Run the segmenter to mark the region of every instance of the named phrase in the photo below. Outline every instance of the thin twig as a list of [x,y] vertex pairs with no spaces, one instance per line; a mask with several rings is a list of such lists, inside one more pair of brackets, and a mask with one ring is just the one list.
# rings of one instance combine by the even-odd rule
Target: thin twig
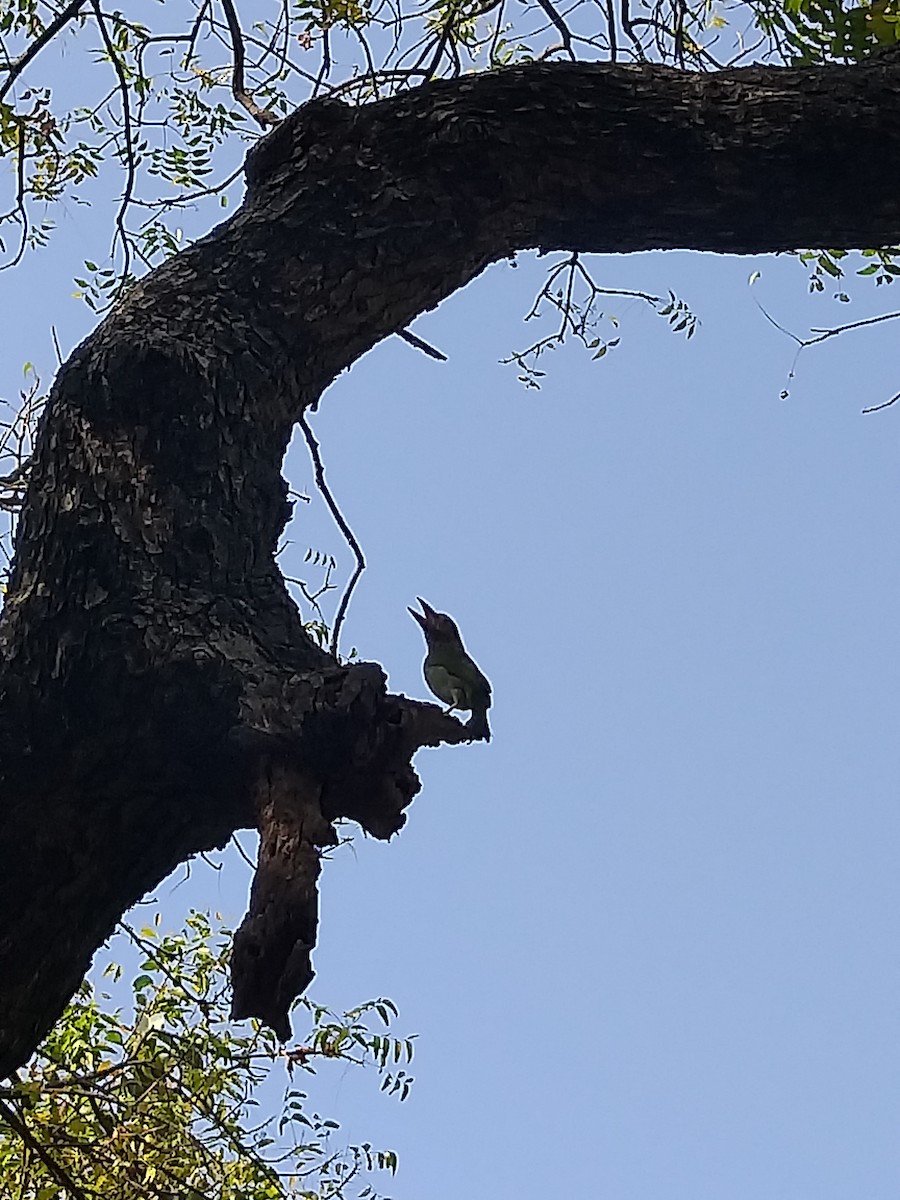
[[604,5],[605,13],[607,21],[609,44],[609,60],[614,63],[618,61],[618,43],[613,4],[613,0],[605,0]]
[[158,213],[167,211],[175,207],[182,207],[197,199],[221,193],[244,173],[244,164],[242,164],[223,180],[217,183],[184,195],[175,197],[159,197],[153,201],[134,201],[137,207],[153,209],[155,213],[140,226],[142,230],[153,223],[157,218]]
[[[819,344],[837,335],[900,318],[900,310],[826,329],[814,328],[810,331],[817,336],[805,339],[800,337],[778,323],[756,299],[757,306],[768,321],[778,330],[794,341],[797,347],[788,375],[789,380],[795,377],[798,360],[803,350],[811,346]],[[888,400],[880,404],[863,409],[862,414],[868,414],[891,406],[900,399],[900,392]]]
[[817,336],[803,341],[804,346],[817,344],[839,334],[857,329],[891,320],[900,318],[900,311],[890,313],[863,319],[840,326],[826,329],[818,328],[810,329]]
[[14,258],[0,266],[0,270],[5,270],[17,266],[24,254],[26,248],[29,229],[28,212],[25,203],[25,189],[26,185],[25,174],[26,140],[25,120],[19,117],[16,175],[16,207],[8,213],[4,214],[0,220],[14,218],[21,223],[21,234],[19,246]]
[[204,0],[199,9],[188,40],[188,48],[182,63],[184,70],[188,69],[195,52],[196,44],[202,22],[209,6],[210,0]]
[[159,954],[159,946],[155,946],[145,939],[130,925],[124,921],[120,921],[118,926],[135,946],[153,959],[155,965],[160,972],[166,976],[173,985],[181,989],[191,1002],[196,1005],[205,1016],[209,1016],[211,1005],[209,1001],[198,995],[186,986],[183,979],[173,971]]
[[244,41],[235,9],[232,0],[221,0],[231,38],[233,58],[232,93],[234,97],[258,123],[263,129],[280,124],[280,120],[276,114],[258,105],[246,88],[244,71],[245,63]]
[[374,94],[376,99],[381,99],[378,89],[378,76],[371,51],[367,41],[361,30],[356,25],[352,25],[352,29],[362,48],[367,64],[367,70],[366,74],[372,81]]
[[316,98],[320,88],[330,75],[332,66],[329,27],[325,26],[322,31],[322,37],[323,53],[322,62],[318,74],[315,80],[311,94],[311,98]]
[[621,0],[620,11],[620,16],[622,27],[624,31],[631,41],[637,58],[641,61],[645,58],[644,51],[639,38],[634,31],[634,23],[631,17],[629,5],[629,0]]
[[793,340],[802,349],[805,344],[803,340],[797,335],[783,326],[771,316],[759,301],[754,296],[754,301],[762,314],[770,323],[773,327]]
[[335,501],[325,481],[323,465],[318,444],[303,414],[301,415],[298,422],[306,440],[313,463],[317,486],[335,521],[353,552],[356,559],[356,567],[341,598],[333,628],[330,649],[333,656],[338,657],[339,636],[340,631],[352,593],[366,565],[361,548]]
[[879,411],[891,406],[900,399],[900,391],[888,400],[880,404],[866,408],[861,411],[863,415]]
[[231,839],[234,843],[237,850],[240,856],[251,869],[251,870],[255,870],[255,865],[250,858],[239,841],[237,837],[233,834]]
[[572,37],[568,26],[550,0],[537,0],[539,6],[558,31],[560,35],[564,49],[572,61],[576,61],[576,55],[572,46]]
[[91,6],[94,12],[106,50],[117,76],[121,98],[124,137],[123,160],[126,166],[126,180],[121,202],[116,217],[116,235],[113,241],[113,252],[116,239],[121,242],[123,257],[121,280],[112,300],[117,299],[127,285],[131,262],[131,247],[124,221],[133,193],[136,173],[135,152],[128,83],[123,66],[109,32],[98,0],[91,0]]
[[[311,73],[304,70],[292,60],[285,56],[284,61],[285,68],[289,68],[299,77],[310,83],[315,83],[315,78]],[[211,13],[209,20],[209,27],[211,35],[227,47],[228,43],[219,31],[219,23]],[[244,44],[264,48],[266,44],[247,31],[243,31],[242,40]],[[331,90],[331,85],[326,83],[325,87]]]
[[[447,18],[436,42],[435,50],[430,63],[426,69],[426,78],[430,79],[434,77],[439,65],[445,49],[450,39],[459,5],[458,1],[451,4],[448,10]],[[414,66],[418,68],[426,57],[428,52],[427,47]]]
[[448,362],[448,356],[430,345],[416,335],[405,329],[397,330],[397,335],[402,339],[415,348],[420,350],[438,361]]
[[487,58],[490,66],[496,65],[495,60],[496,52],[503,29],[503,8],[506,0],[499,0],[499,9],[496,20],[494,31],[491,40]]

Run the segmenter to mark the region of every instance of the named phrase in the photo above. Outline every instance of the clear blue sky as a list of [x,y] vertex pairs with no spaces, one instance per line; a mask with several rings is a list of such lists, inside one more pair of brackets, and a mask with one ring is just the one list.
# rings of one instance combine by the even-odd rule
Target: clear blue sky
[[[892,295],[866,287],[850,307],[807,296],[802,268],[788,260],[652,254],[597,262],[600,283],[684,294],[704,323],[690,344],[640,305],[609,304],[624,321],[622,347],[598,364],[574,348],[554,353],[542,392],[526,392],[496,359],[533,339],[521,322],[547,261],[497,266],[414,328],[451,356],[440,366],[395,339],[379,347],[332,386],[315,420],[331,484],[370,561],[347,622],[346,644],[385,665],[393,689],[424,698],[421,634],[405,610],[418,594],[453,614],[495,689],[492,744],[420,753],[423,788],[401,836],[388,846],[360,840],[325,867],[315,999],[335,1008],[386,993],[401,1006],[401,1029],[419,1034],[414,1093],[402,1107],[343,1070],[322,1079],[316,1099],[355,1135],[400,1151],[395,1200],[570,1196],[636,1200],[895,1200],[900,1179],[900,911],[897,719],[900,407],[862,418],[860,409],[897,391],[893,326],[846,336],[804,353],[789,385],[793,346],[761,317],[752,296],[798,332],[884,310]],[[90,257],[80,235],[93,218],[76,210],[57,259],[3,277],[4,345],[0,394],[15,397],[25,357],[50,374],[48,313],[68,348],[91,329],[92,316],[70,293],[65,259]],[[174,920],[187,898],[241,919],[249,872],[236,863],[217,876],[197,866],[187,887],[156,893]],[[350,557],[316,501],[298,508],[284,569],[302,576],[307,545],[333,552],[346,572]],[[296,446],[287,465],[295,488],[312,488],[304,451]]]

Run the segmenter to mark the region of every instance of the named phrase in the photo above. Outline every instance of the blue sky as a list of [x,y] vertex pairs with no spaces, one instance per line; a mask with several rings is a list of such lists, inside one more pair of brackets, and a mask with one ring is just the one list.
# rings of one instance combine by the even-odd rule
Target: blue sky
[[[316,1099],[355,1135],[400,1151],[395,1199],[575,1195],[617,1200],[894,1200],[900,1178],[898,805],[896,546],[900,406],[866,418],[859,411],[897,391],[892,325],[840,337],[800,356],[797,379],[787,381],[795,347],[762,318],[753,297],[796,332],[885,310],[891,291],[860,286],[850,307],[807,295],[803,269],[788,259],[652,254],[596,260],[599,283],[683,294],[703,321],[690,344],[639,303],[611,302],[623,322],[622,346],[598,364],[573,347],[553,353],[542,391],[526,392],[499,358],[533,339],[521,322],[548,263],[525,256],[516,272],[501,263],[413,327],[451,357],[441,366],[392,338],[333,384],[314,419],[330,483],[370,562],[346,622],[345,644],[384,664],[393,689],[424,698],[421,634],[405,610],[418,594],[452,614],[495,689],[492,743],[419,754],[423,787],[401,836],[388,846],[360,839],[326,866],[313,998],[335,1008],[386,993],[401,1007],[400,1029],[419,1034],[413,1095],[401,1107],[343,1070],[321,1078]],[[87,217],[78,211],[57,255],[0,280],[6,317],[0,394],[15,397],[26,357],[51,374],[47,313],[68,348],[90,330],[93,316],[69,294]],[[239,921],[247,896],[248,870],[233,860],[219,875],[197,866],[185,888],[164,883],[156,894],[173,921],[189,898]],[[303,557],[308,545],[333,553],[346,573],[351,559],[317,499],[298,507],[284,570],[312,578]],[[303,444],[291,450],[286,468],[295,488],[313,490]]]
[[867,331],[804,353],[788,401],[779,400],[795,349],[760,317],[745,283],[752,267],[761,265],[760,298],[787,325],[838,322],[865,309],[808,302],[796,263],[652,255],[601,264],[604,279],[687,295],[705,323],[690,345],[667,333],[661,321],[637,309],[615,356],[599,365],[559,352],[542,393],[525,393],[494,359],[523,338],[518,320],[532,270],[499,267],[417,327],[453,356],[445,369],[389,344],[336,384],[317,421],[334,483],[373,562],[349,628],[362,653],[386,661],[393,686],[418,695],[420,647],[403,605],[415,593],[452,612],[496,689],[492,746],[420,755],[425,788],[396,847],[369,847],[327,874],[317,994],[346,975],[348,1000],[379,977],[421,1036],[418,1093],[404,1118],[400,1196],[596,1194],[622,1200],[692,1197],[886,1197],[897,1191],[897,756],[892,735],[898,638],[889,598],[898,590],[891,535],[897,498],[895,412],[861,418],[860,409],[893,393],[887,339]]

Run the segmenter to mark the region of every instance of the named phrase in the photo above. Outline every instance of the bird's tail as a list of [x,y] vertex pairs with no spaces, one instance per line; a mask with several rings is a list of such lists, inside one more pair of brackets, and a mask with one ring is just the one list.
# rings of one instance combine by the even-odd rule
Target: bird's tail
[[473,710],[469,719],[466,724],[466,728],[470,733],[473,740],[479,740],[490,741],[491,736],[487,716],[487,709]]

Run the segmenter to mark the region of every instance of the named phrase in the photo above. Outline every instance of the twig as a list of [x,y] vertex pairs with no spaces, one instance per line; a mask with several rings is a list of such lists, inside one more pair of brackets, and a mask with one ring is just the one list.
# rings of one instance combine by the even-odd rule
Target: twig
[[251,870],[255,870],[255,865],[250,858],[239,841],[237,837],[233,834],[231,839],[234,843],[240,856],[251,869]]
[[900,399],[900,391],[887,401],[877,405],[866,408],[861,411],[863,415],[879,411],[891,406]]
[[399,337],[415,348],[420,350],[431,357],[439,361],[448,361],[448,356],[430,345],[416,335],[405,329],[395,331]]
[[159,953],[159,947],[152,944],[141,936],[134,928],[124,921],[120,921],[118,926],[138,949],[153,958],[155,965],[160,972],[166,976],[173,985],[181,989],[191,1002],[196,1005],[205,1016],[209,1016],[211,1009],[211,1005],[209,1001],[198,995],[186,986],[182,978],[171,969]]
[[328,591],[334,590],[334,586],[329,583],[331,563],[326,570],[325,583],[315,593],[311,592],[304,581],[297,577],[285,575],[285,580],[299,589],[304,598],[318,617],[323,626],[327,624],[325,620],[324,614],[318,601],[318,597]]
[[142,230],[153,223],[157,218],[158,213],[167,211],[175,207],[181,207],[197,199],[221,193],[244,173],[244,164],[242,164],[228,176],[220,182],[184,195],[175,197],[159,197],[153,201],[134,201],[137,207],[153,209],[154,213],[141,226]]
[[16,176],[16,205],[9,213],[5,213],[0,220],[4,221],[9,218],[15,218],[20,222],[22,231],[19,246],[14,258],[0,266],[0,271],[15,267],[21,261],[26,248],[29,229],[28,212],[25,203],[25,183],[26,134],[24,118],[19,118],[18,125],[18,138]]
[[280,124],[280,118],[270,110],[261,108],[246,89],[244,72],[245,60],[244,42],[237,15],[232,0],[221,0],[231,38],[233,56],[232,93],[234,97],[258,123],[263,128],[272,127]]
[[770,323],[775,328],[793,340],[802,349],[805,344],[803,340],[797,335],[783,326],[771,316],[755,296],[754,301],[762,314]]
[[497,48],[503,29],[503,8],[506,0],[499,0],[499,9],[488,53],[488,64],[492,66],[495,65],[495,57]]
[[322,35],[323,54],[322,62],[311,93],[311,98],[315,98],[318,94],[320,88],[330,75],[332,66],[331,50],[330,45],[329,26],[323,26]]
[[14,470],[6,475],[0,477],[0,489],[12,489],[16,487],[24,486],[25,477],[31,469],[33,462],[32,456],[29,455],[18,463]]
[[[299,77],[310,83],[315,83],[315,78],[311,73],[304,70],[292,60],[285,56],[283,60],[284,67],[289,68]],[[223,44],[228,45],[219,31],[219,23],[211,13],[208,23],[211,35]],[[242,34],[242,43],[264,49],[266,44],[244,30]],[[326,84],[325,87],[331,90],[331,85]]]
[[[768,321],[778,330],[790,338],[798,345],[788,375],[789,379],[794,379],[799,358],[803,350],[811,346],[816,345],[842,333],[900,318],[900,311],[884,314],[874,317],[862,319],[839,326],[826,329],[814,328],[810,331],[816,335],[805,340],[782,326],[768,313],[758,300],[755,300],[757,306]],[[899,392],[889,400],[877,405],[864,408],[861,414],[869,414],[891,406],[900,399]]]
[[[458,0],[449,6],[447,17],[436,43],[436,47],[430,63],[426,69],[426,79],[432,79],[435,75],[446,47],[450,39],[459,4]],[[415,67],[420,67],[428,52],[427,48],[417,61]]]
[[814,328],[810,331],[818,335],[802,342],[804,346],[817,344],[839,334],[886,321],[900,318],[900,310],[890,313],[863,319],[840,326],[828,329]]
[[325,481],[323,464],[321,458],[318,444],[303,414],[301,415],[298,422],[306,440],[313,463],[317,486],[325,501],[335,521],[353,552],[356,559],[356,567],[341,598],[333,628],[330,649],[333,656],[337,657],[340,631],[352,593],[366,565],[363,554],[358,542],[336,503]]
[[610,61],[614,63],[618,61],[618,43],[613,4],[613,0],[605,0],[604,7],[607,21],[609,44],[609,51]]
[[817,336],[805,339],[798,336],[778,323],[766,310],[759,301],[754,298],[757,306],[769,322],[777,329],[793,340],[802,349],[822,342],[840,334],[883,322],[900,318],[900,311],[893,312],[848,323],[840,326],[828,328],[812,328],[811,332]]
[[[106,1096],[103,1087],[114,1075],[132,1067],[140,1060],[136,1057],[126,1056],[116,1062],[106,1062],[102,1069],[84,1074],[71,1073],[63,1077],[48,1077],[42,1070],[39,1079],[41,1093],[57,1091],[70,1091],[85,1095],[90,1094],[90,1085],[99,1084],[98,1094],[102,1097]],[[0,1096],[10,1099],[21,1097],[21,1085],[24,1081],[17,1073],[9,1076],[12,1087],[0,1087]]]
[[123,157],[126,167],[126,180],[121,202],[116,217],[116,235],[113,241],[113,252],[116,240],[121,241],[123,257],[121,280],[112,300],[120,296],[127,285],[131,262],[131,248],[124,221],[133,194],[136,171],[134,144],[128,83],[123,66],[109,32],[98,0],[91,0],[91,6],[94,12],[106,50],[117,76],[121,98],[124,142]]
[[634,23],[630,15],[629,0],[621,0],[620,11],[620,17],[623,30],[629,38],[631,42],[638,60],[643,61],[645,57],[644,51],[639,38],[634,31]]
[[204,0],[199,9],[188,40],[188,48],[183,60],[183,68],[187,70],[194,55],[197,40],[202,22],[206,13],[210,0]]
[[558,31],[564,48],[570,59],[575,62],[576,56],[572,46],[572,38],[569,28],[550,0],[537,0],[539,6]]

